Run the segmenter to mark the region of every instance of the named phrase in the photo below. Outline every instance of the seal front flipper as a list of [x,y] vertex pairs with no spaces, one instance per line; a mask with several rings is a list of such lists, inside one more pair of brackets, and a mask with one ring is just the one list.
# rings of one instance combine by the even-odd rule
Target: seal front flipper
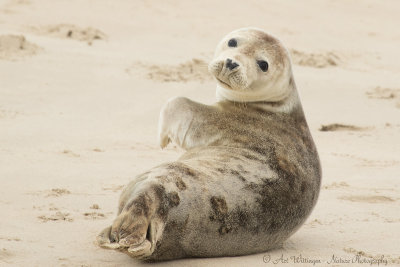
[[186,150],[196,147],[207,145],[208,140],[215,140],[208,136],[205,139],[201,128],[205,127],[204,122],[211,114],[217,115],[215,112],[215,107],[210,106],[195,102],[185,97],[176,97],[167,101],[167,103],[161,108],[158,130],[158,141],[161,148],[166,147],[171,141]]
[[184,137],[185,137],[187,132],[190,125],[191,117],[190,111],[186,109],[185,102],[190,101],[189,99],[182,97],[175,97],[168,100],[166,104],[162,108],[160,114],[158,129],[158,141],[161,148],[165,148],[171,141],[183,148]]

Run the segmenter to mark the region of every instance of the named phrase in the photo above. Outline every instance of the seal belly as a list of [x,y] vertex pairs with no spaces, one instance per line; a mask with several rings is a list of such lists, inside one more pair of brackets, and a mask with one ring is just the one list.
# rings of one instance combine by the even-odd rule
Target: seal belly
[[[208,147],[187,152],[179,161],[159,166],[168,171],[168,180],[176,185],[184,184],[184,190],[179,191],[181,204],[170,211],[162,239],[159,244],[158,251],[154,251],[154,257],[164,257],[169,258],[183,250],[186,256],[201,257],[243,255],[264,251],[278,246],[300,227],[311,211],[316,199],[315,190],[312,190],[316,185],[313,179],[308,179],[298,170],[294,164],[278,158],[275,153],[266,157],[248,149],[225,147]],[[176,244],[171,244],[172,238]]]

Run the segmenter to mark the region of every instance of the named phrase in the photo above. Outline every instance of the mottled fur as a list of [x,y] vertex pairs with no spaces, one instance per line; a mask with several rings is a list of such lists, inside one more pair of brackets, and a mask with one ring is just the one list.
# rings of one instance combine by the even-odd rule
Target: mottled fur
[[[148,260],[167,260],[188,257],[236,256],[262,252],[279,246],[301,226],[311,212],[317,200],[320,188],[321,170],[317,152],[306,122],[290,69],[289,76],[281,74],[279,84],[286,84],[288,97],[273,101],[250,101],[242,105],[225,98],[211,106],[200,104],[185,98],[176,98],[168,102],[162,111],[160,125],[160,144],[165,147],[171,140],[188,151],[175,162],[163,164],[139,176],[127,186],[121,196],[118,216],[113,225],[102,232],[98,239],[100,246],[122,250],[133,257]],[[290,68],[290,60],[278,40],[258,30],[247,30],[253,43],[243,49],[250,57],[260,48],[273,53],[279,45],[279,52],[268,56],[284,68]]]

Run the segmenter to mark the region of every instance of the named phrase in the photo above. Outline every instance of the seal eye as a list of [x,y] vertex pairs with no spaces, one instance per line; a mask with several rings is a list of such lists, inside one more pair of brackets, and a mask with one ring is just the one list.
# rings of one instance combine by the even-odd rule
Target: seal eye
[[268,70],[268,64],[267,62],[262,60],[258,60],[257,63],[262,71],[265,72]]
[[237,40],[235,39],[230,39],[228,42],[228,46],[231,47],[237,47]]

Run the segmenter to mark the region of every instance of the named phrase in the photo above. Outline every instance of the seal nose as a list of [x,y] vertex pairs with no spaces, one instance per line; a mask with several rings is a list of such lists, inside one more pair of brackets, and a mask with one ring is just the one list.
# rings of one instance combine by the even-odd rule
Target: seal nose
[[239,66],[236,62],[234,62],[230,59],[229,58],[227,59],[225,64],[228,69],[231,70],[232,70]]

